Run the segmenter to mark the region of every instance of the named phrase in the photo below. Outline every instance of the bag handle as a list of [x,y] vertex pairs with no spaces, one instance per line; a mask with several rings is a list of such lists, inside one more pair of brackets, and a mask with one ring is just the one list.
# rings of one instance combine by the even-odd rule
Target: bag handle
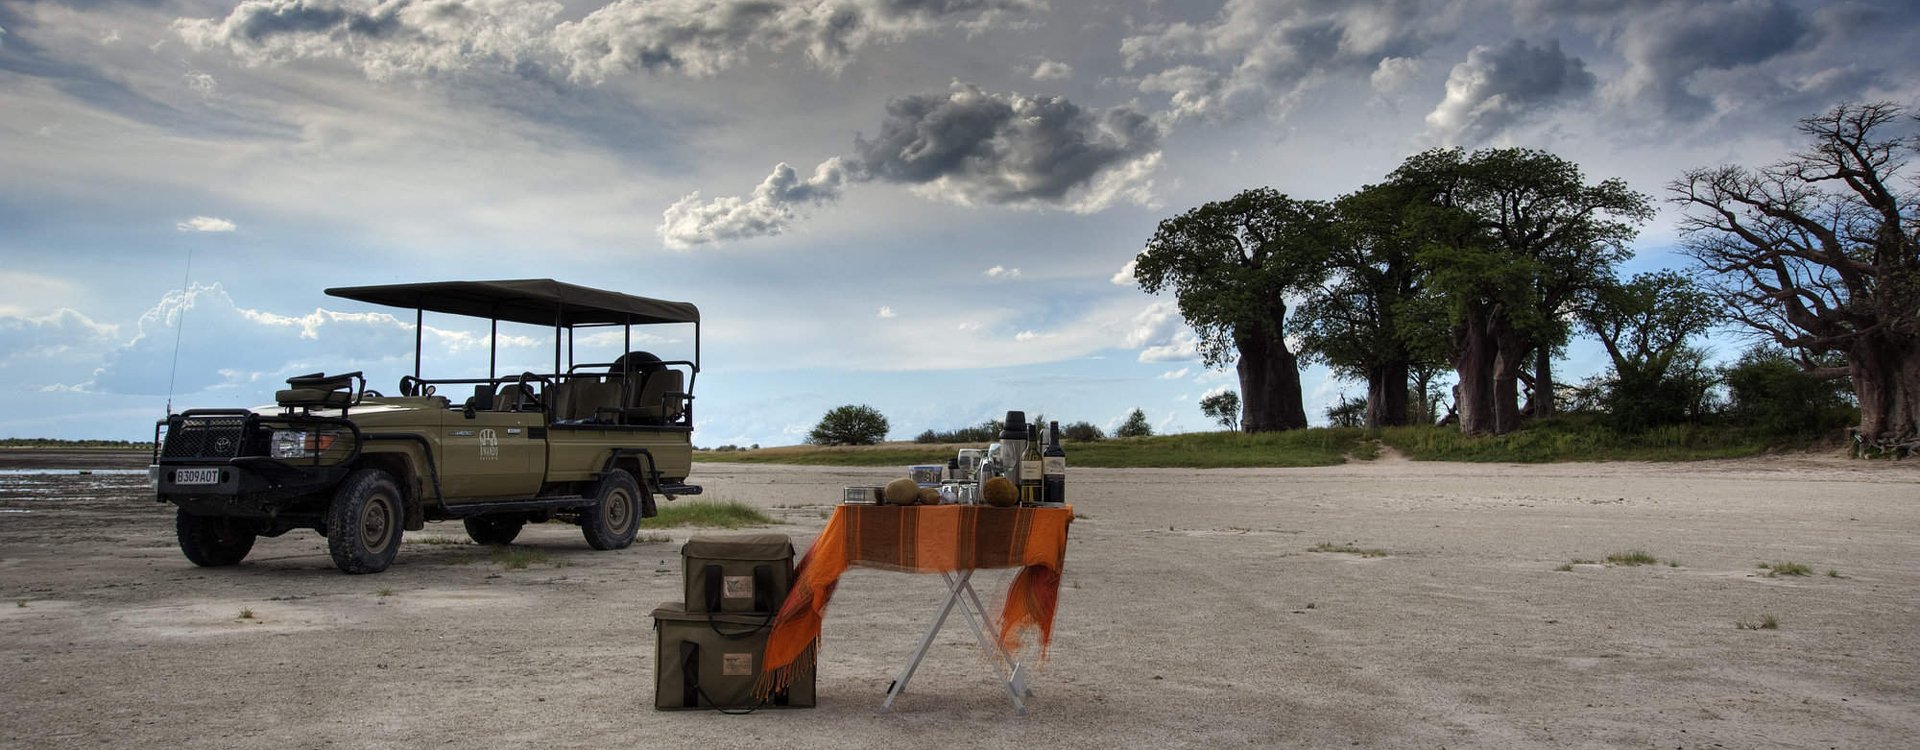
[[731,715],[748,715],[776,700],[782,705],[786,705],[787,697],[784,690],[778,692],[778,697],[771,694],[752,707],[742,710],[722,708],[707,694],[700,685],[699,655],[700,645],[691,641],[682,641],[680,645],[682,680],[682,702],[685,707],[698,708],[703,704],[722,714]]

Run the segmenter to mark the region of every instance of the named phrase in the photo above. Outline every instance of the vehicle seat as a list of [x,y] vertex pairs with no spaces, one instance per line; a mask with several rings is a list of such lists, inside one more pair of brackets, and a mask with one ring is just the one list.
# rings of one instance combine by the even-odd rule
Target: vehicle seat
[[479,384],[474,387],[473,394],[465,403],[465,408],[476,410],[492,410],[495,402],[493,388],[490,384]]
[[519,411],[538,408],[533,387],[525,384],[515,383],[502,386],[493,404],[494,410],[503,411]]
[[624,413],[631,421],[656,424],[670,422],[679,418],[684,406],[684,375],[680,370],[664,369],[647,374],[636,383],[629,383],[628,390],[630,397],[626,399]]

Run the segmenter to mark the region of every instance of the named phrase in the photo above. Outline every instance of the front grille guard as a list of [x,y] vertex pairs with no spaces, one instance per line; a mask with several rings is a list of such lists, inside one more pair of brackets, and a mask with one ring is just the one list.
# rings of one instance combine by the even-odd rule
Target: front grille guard
[[[304,473],[303,469],[351,464],[361,455],[365,437],[356,424],[344,418],[309,416],[291,417],[287,416],[265,417],[246,409],[191,409],[156,422],[152,463],[159,464],[162,460],[215,461],[258,468],[273,472]],[[273,459],[268,454],[270,432],[277,427],[292,429],[336,428],[339,435],[351,437],[351,443],[344,455],[335,460],[327,460],[338,453],[318,450],[313,456],[297,459]]]

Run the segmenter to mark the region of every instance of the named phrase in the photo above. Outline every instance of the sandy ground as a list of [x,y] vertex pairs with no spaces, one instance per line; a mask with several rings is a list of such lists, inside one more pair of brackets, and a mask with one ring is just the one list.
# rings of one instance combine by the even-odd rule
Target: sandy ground
[[[826,623],[817,708],[732,716],[654,712],[651,607],[682,596],[677,551],[688,530],[609,554],[589,551],[574,527],[536,526],[521,537],[549,561],[507,571],[445,523],[414,533],[388,573],[348,577],[333,570],[320,537],[307,531],[262,541],[240,567],[198,570],[174,548],[170,508],[146,500],[143,474],[22,474],[17,456],[0,482],[0,746],[13,747],[1294,747],[1920,747],[1920,462],[1868,464],[1816,457],[1685,464],[1453,465],[1388,460],[1330,468],[1275,470],[1076,470],[1069,486],[1077,508],[1051,659],[1033,679],[1032,715],[1015,718],[968,631],[950,624],[893,714],[875,714],[886,687],[943,594],[936,578],[856,569],[843,581]],[[767,507],[803,550],[845,485],[883,481],[895,471],[700,464],[695,473],[712,495]],[[1639,568],[1564,563],[1642,549],[1663,563]],[[1805,563],[1812,577],[1765,577],[1761,561]],[[1385,558],[1309,550],[1326,542],[1388,551]],[[1738,629],[1773,615],[1778,630]]]

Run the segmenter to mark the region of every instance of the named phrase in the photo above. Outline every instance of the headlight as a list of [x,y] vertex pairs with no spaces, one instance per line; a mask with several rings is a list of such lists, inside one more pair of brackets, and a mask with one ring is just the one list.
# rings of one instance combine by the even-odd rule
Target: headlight
[[270,456],[277,459],[300,458],[311,457],[330,448],[337,435],[330,433],[315,433],[303,431],[277,430],[272,433]]

